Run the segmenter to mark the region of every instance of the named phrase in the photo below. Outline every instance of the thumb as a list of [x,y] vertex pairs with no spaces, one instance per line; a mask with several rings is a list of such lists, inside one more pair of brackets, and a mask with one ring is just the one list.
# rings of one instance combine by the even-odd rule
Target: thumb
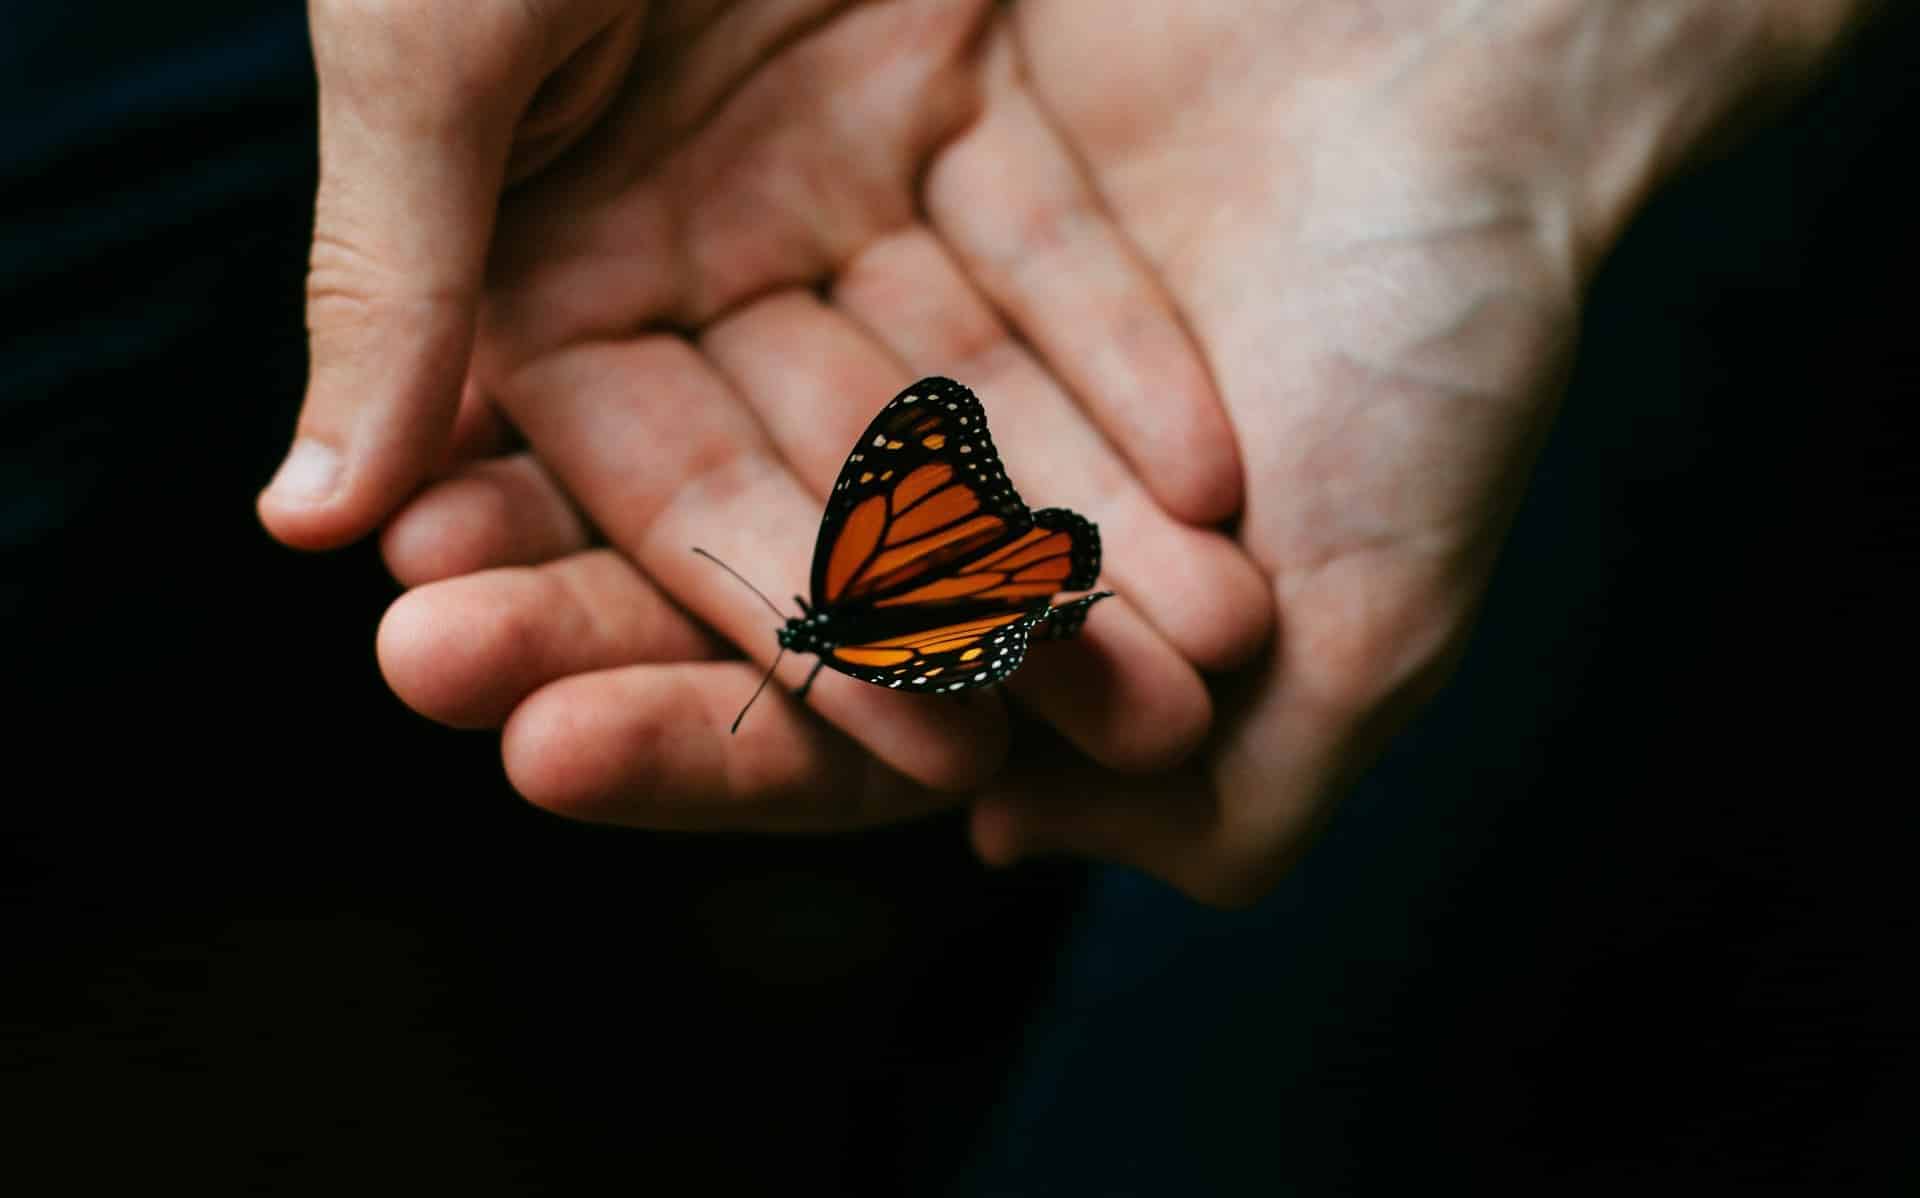
[[306,302],[310,352],[309,378],[292,449],[257,504],[260,517],[273,536],[299,548],[326,549],[358,538],[382,521],[435,467],[450,434],[464,384],[486,254],[516,122],[540,80],[542,36],[521,4],[347,4],[315,1],[310,12],[320,96],[320,174]]

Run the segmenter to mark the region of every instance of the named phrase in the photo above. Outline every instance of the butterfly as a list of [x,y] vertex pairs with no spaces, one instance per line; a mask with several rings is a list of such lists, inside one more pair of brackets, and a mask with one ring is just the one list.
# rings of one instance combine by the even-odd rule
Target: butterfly
[[[947,378],[929,376],[900,392],[876,416],[853,447],[830,493],[816,542],[810,580],[811,601],[795,596],[802,612],[777,631],[780,653],[746,707],[751,706],[786,651],[817,654],[819,659],[795,696],[803,698],[823,667],[890,690],[950,694],[998,683],[1019,668],[1032,641],[1070,637],[1079,631],[1092,605],[1113,593],[1101,591],[1055,606],[1055,593],[1090,589],[1099,575],[1101,547],[1095,524],[1063,508],[1029,509],[1008,481],[987,427],[984,408],[970,388]],[[695,548],[756,591],[724,562]]]

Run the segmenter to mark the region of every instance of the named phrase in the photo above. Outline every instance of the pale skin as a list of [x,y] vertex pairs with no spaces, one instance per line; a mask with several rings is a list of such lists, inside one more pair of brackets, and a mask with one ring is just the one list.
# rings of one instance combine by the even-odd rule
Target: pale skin
[[[259,505],[269,530],[294,546],[331,548],[382,526],[387,563],[407,587],[379,629],[380,662],[400,698],[446,724],[500,729],[508,776],[527,798],[563,814],[646,826],[821,829],[895,820],[966,802],[975,846],[989,862],[1057,851],[1141,867],[1208,903],[1244,903],[1271,886],[1342,785],[1442,677],[1463,637],[1568,364],[1583,285],[1645,195],[1754,106],[1788,93],[1830,55],[1865,7],[1842,0],[1265,4],[943,0],[850,7],[790,0],[352,5],[314,3],[324,168],[309,299],[314,365],[292,465]],[[983,396],[1010,476],[1031,504],[1071,506],[1102,525],[1109,589],[1078,643],[1040,647],[1008,684],[1017,717],[1050,723],[1064,749],[1008,754],[1008,712],[998,701],[908,698],[826,673],[805,706],[771,690],[735,737],[726,730],[774,649],[772,614],[738,583],[688,551],[701,544],[778,596],[803,587],[822,500],[855,435],[895,390],[928,372],[958,377]]]

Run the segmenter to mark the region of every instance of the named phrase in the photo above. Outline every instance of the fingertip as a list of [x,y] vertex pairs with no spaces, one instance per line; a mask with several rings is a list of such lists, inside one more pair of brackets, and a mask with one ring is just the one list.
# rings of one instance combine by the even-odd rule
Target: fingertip
[[1228,672],[1250,662],[1269,644],[1274,632],[1276,609],[1273,586],[1244,552],[1217,532],[1198,532],[1197,562],[1188,577],[1203,584],[1184,588],[1164,629],[1186,658],[1203,671]]
[[323,321],[309,304],[311,373],[292,447],[259,499],[259,517],[273,536],[298,549],[334,549],[361,538],[389,518],[445,460],[460,405],[464,370],[471,341],[471,321],[463,306],[449,301],[418,305],[389,298],[354,304],[351,316],[332,311]]
[[312,550],[330,549],[349,542],[367,529],[354,527],[351,521],[343,522],[338,512],[345,473],[345,456],[338,447],[314,436],[298,436],[265,488],[257,495],[256,514],[271,535],[293,548]]
[[1211,731],[1214,713],[1212,698],[1201,676],[1169,646],[1151,634],[1142,621],[1138,635],[1155,643],[1138,647],[1131,654],[1138,668],[1122,674],[1106,700],[1116,711],[1114,733],[1106,738],[1106,750],[1098,759],[1109,768],[1131,774],[1151,774],[1175,768],[1197,751]]
[[1126,321],[1126,349],[1132,369],[1096,389],[1086,388],[1089,403],[1151,494],[1168,514],[1200,529],[1222,525],[1240,512],[1244,497],[1244,479],[1235,430],[1193,345],[1169,314],[1154,308]]
[[1047,786],[1060,786],[1065,779],[1085,780],[1088,771],[1049,772],[1044,783],[1039,777],[1027,776],[978,798],[970,808],[968,834],[974,853],[988,868],[1007,868],[1036,858],[1074,858],[1115,864],[1119,861],[1105,845],[1091,843],[1078,826],[1086,816],[1080,796],[1062,791],[1047,792]]
[[298,437],[264,492],[282,506],[298,508],[328,504],[339,489],[344,469],[343,456],[337,447],[313,437]]
[[969,811],[968,828],[969,841],[976,857],[989,868],[1000,869],[1010,867],[1023,858],[1015,809],[1007,802],[997,798],[984,798],[974,803]]
[[256,501],[256,514],[271,536],[293,548],[311,551],[336,549],[352,543],[374,531],[415,492],[443,454],[451,415],[428,403],[412,415],[391,442],[361,455],[342,445],[339,437],[303,432]]
[[[576,701],[565,681],[537,690],[511,710],[501,732],[502,761],[510,784],[529,803],[570,819],[603,820],[610,818],[602,811],[616,787],[620,764],[601,750],[608,742],[604,736],[596,736],[591,706]],[[627,754],[645,758],[644,743],[633,740],[656,725],[643,721],[631,721],[622,726]]]
[[376,658],[383,678],[395,695],[410,708],[429,718],[436,718],[426,707],[432,706],[420,692],[416,664],[421,656],[420,647],[431,628],[419,592],[411,591],[403,594],[387,607],[377,627],[375,641]]
[[1133,773],[1153,773],[1175,768],[1190,758],[1204,743],[1212,727],[1214,712],[1212,700],[1203,681],[1189,667],[1168,672],[1167,684],[1135,706],[1134,721],[1142,731],[1140,736],[1121,739],[1108,763],[1113,769]]
[[387,608],[376,631],[376,655],[382,675],[391,690],[412,710],[439,723],[463,730],[498,726],[503,715],[474,684],[476,657],[489,651],[498,638],[477,629],[463,606],[438,588],[428,587],[405,592]]
[[1195,399],[1183,407],[1181,424],[1156,429],[1154,437],[1130,457],[1138,467],[1147,487],[1172,516],[1199,527],[1222,525],[1240,511],[1244,498],[1243,477],[1231,428],[1209,388],[1204,398]]

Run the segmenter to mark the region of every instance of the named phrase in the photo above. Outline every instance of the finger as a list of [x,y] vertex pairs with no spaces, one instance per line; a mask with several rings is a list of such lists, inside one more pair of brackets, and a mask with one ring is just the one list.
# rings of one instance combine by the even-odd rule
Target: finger
[[954,797],[921,787],[872,757],[850,738],[789,703],[756,712],[753,736],[728,734],[740,697],[755,681],[755,670],[743,664],[645,665],[568,677],[538,691],[514,711],[503,734],[503,753],[510,781],[529,801],[570,818],[655,828],[799,831],[855,827],[899,820],[954,804]]
[[1000,324],[931,235],[911,230],[876,243],[854,260],[834,286],[833,300],[914,370],[954,373],[986,398],[999,451],[1022,494],[1035,507],[1059,503],[1093,517],[1109,550],[1103,569],[1114,585],[1187,660],[1205,669],[1227,669],[1245,660],[1267,641],[1271,620],[1271,591],[1245,555],[1215,531],[1194,528],[1170,517],[1144,488],[1126,463]]
[[979,120],[935,161],[925,185],[928,211],[935,232],[951,247],[960,265],[1126,458],[1155,498],[1172,514],[1197,525],[1223,522],[1240,507],[1242,474],[1233,431],[1196,343],[1186,330],[1167,292],[1126,242],[1019,76],[1009,39],[997,35],[986,52],[987,102]]
[[389,569],[402,584],[411,587],[484,569],[541,563],[588,547],[590,531],[543,465],[530,454],[478,461],[428,489],[399,512],[382,533],[381,550]]
[[[640,564],[647,576],[709,625],[765,663],[773,657],[778,619],[755,595],[689,550],[701,546],[750,578],[805,580],[820,521],[820,503],[790,473],[736,395],[681,339],[657,335],[563,351],[516,375],[503,399],[516,424],[596,527]],[[902,773],[935,789],[965,789],[988,777],[1005,751],[1004,713],[894,694],[830,673],[813,690],[809,705]],[[762,706],[792,704],[791,698],[770,691]],[[808,665],[795,660],[787,669],[795,683]]]
[[298,548],[328,548],[358,538],[384,518],[443,460],[466,371],[482,271],[515,124],[544,72],[605,22],[613,0],[584,0],[539,8],[504,0],[467,5],[373,5],[315,0],[310,19],[318,80],[321,174],[307,287],[311,372],[291,451],[258,503],[259,516],[274,535]]
[[[783,456],[815,496],[827,495],[850,447],[885,400],[913,381],[907,367],[839,312],[807,291],[786,291],[749,305],[709,328],[700,345],[753,408]],[[1100,764],[1122,769],[1166,769],[1192,750],[1205,732],[1211,708],[1199,676],[1122,598],[1101,605],[1080,642],[1037,646],[1008,683],[1014,693]]]
[[722,651],[713,638],[642,579],[631,563],[609,549],[571,555],[538,567],[488,570],[421,586],[398,598],[382,619],[376,643],[382,673],[401,700],[428,718],[459,728],[497,728],[531,692],[560,678],[637,663],[682,662],[713,658]]
[[1204,740],[1213,718],[1213,705],[1201,679],[1129,604],[1118,598],[1097,604],[1076,640],[1035,642],[1029,649],[1027,662],[1005,683],[1022,705],[1048,722],[1082,753],[1103,767],[1130,773],[1169,770],[1190,756]]
[[881,407],[912,379],[902,363],[842,313],[823,302],[811,289],[781,289],[738,309],[709,325],[700,335],[699,348],[750,407],[767,436],[806,488],[821,500],[829,493],[851,447]]

